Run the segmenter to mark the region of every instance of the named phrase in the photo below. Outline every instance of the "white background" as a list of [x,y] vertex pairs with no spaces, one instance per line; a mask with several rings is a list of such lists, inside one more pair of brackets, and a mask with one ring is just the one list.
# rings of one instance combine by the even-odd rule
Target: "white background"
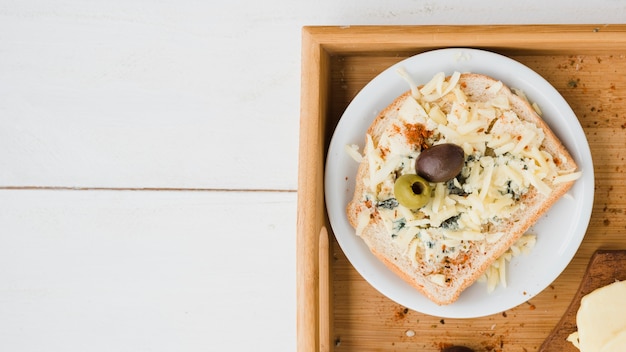
[[617,0],[587,1],[436,1],[318,0],[309,2],[280,0],[188,1],[173,0],[101,1],[0,0],[0,351],[292,351],[296,349],[295,244],[299,118],[301,27],[307,25],[414,24],[460,24],[623,23],[626,19],[626,3]]

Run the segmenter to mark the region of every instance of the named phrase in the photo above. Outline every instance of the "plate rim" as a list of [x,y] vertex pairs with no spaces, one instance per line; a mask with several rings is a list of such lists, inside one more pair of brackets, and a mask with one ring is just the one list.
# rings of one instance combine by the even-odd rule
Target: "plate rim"
[[[532,69],[510,57],[488,50],[463,47],[450,47],[430,50],[405,58],[390,66],[378,74],[361,88],[345,109],[332,135],[326,156],[324,175],[324,196],[330,224],[338,243],[350,263],[361,276],[380,293],[394,301],[416,311],[435,316],[450,318],[475,318],[498,313],[514,307],[530,299],[548,287],[562,272],[572,260],[583,240],[588,227],[593,203],[594,173],[589,144],[579,121],[568,103],[552,84]],[[338,131],[345,130],[348,119],[357,119],[351,115],[366,94],[373,90],[378,89],[376,85],[384,84],[387,77],[393,74],[397,77],[393,89],[385,87],[385,92],[381,93],[380,101],[368,102],[367,106],[386,106],[396,97],[409,89],[408,85],[395,71],[400,67],[405,68],[415,79],[415,68],[410,66],[425,60],[447,56],[449,60],[454,57],[456,61],[452,63],[448,61],[444,64],[462,67],[469,62],[469,67],[474,67],[472,59],[477,58],[494,60],[508,68],[513,68],[517,74],[512,80],[536,88],[530,91],[524,91],[531,101],[542,100],[538,95],[556,98],[549,110],[557,110],[560,116],[550,118],[546,123],[554,131],[554,122],[567,122],[567,125],[557,125],[561,132],[565,131],[568,140],[582,135],[584,143],[579,142],[569,146],[562,140],[581,168],[585,167],[581,180],[577,181],[573,188],[577,187],[584,198],[576,208],[581,215],[576,226],[579,234],[560,249],[561,256],[566,256],[561,262],[558,269],[552,271],[551,278],[541,282],[536,289],[516,293],[515,304],[500,304],[494,309],[488,309],[483,311],[458,309],[460,300],[449,305],[432,307],[418,307],[400,299],[377,281],[372,282],[372,277],[354,253],[347,247],[342,228],[338,228],[336,210],[331,194],[338,190],[333,188],[330,173],[334,172],[332,154],[343,150],[343,145],[338,145]],[[375,109],[367,118],[362,117],[361,127],[367,129],[380,110]],[[488,73],[482,72],[502,81],[511,88],[518,88],[506,82],[511,80],[509,76]],[[441,70],[432,68],[423,77],[430,77]],[[347,223],[344,203],[341,215]],[[354,233],[353,228],[350,235],[362,242]],[[443,63],[438,62],[432,66],[443,67]],[[355,143],[362,146],[364,137]],[[415,293],[425,299],[423,295],[413,289]],[[501,69],[491,67],[490,72]],[[348,202],[353,196],[348,192]],[[372,265],[380,266],[380,262]],[[446,72],[447,76],[453,72]],[[520,257],[513,260],[519,261]],[[552,209],[544,217],[554,210]]]

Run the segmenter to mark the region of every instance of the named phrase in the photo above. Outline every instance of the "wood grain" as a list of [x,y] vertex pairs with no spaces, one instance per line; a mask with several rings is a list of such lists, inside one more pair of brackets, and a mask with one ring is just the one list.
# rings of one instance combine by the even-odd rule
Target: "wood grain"
[[332,283],[330,263],[330,243],[329,234],[325,226],[321,228],[319,239],[319,307],[320,305],[319,316],[320,343],[319,352],[327,352],[332,350],[332,305],[331,301],[332,291]]
[[298,178],[297,244],[296,253],[298,260],[296,264],[297,278],[297,296],[299,300],[296,319],[297,331],[297,345],[300,350],[316,351],[320,349],[319,323],[319,235],[326,222],[323,188],[324,152],[326,148],[326,121],[325,116],[327,103],[329,73],[329,56],[314,38],[304,31],[303,36],[303,47],[302,94],[306,97],[301,106],[302,114],[300,127],[299,165],[298,174],[307,176]]
[[[306,109],[301,117],[306,126],[308,119],[325,119],[324,137],[327,143],[344,109],[366,83],[387,67],[409,56],[431,49],[448,46],[469,46],[489,49],[509,56],[529,66],[549,81],[563,96],[577,115],[590,145],[596,178],[596,191],[592,214],[586,237],[576,255],[565,270],[550,286],[527,302],[507,311],[478,319],[442,319],[412,311],[384,297],[363,280],[350,264],[333,238],[331,242],[332,314],[333,351],[440,351],[443,347],[454,344],[465,345],[479,351],[536,351],[556,325],[574,297],[591,256],[597,249],[625,249],[626,173],[624,162],[626,153],[626,107],[623,100],[626,95],[626,77],[619,73],[626,71],[626,26],[469,26],[349,27],[311,27],[303,29],[309,43],[326,54],[328,72],[326,94],[315,94],[315,99],[327,99],[322,103],[303,95]],[[303,199],[298,213],[319,219],[318,215],[303,214],[312,206]],[[301,231],[298,236],[318,238],[321,225],[310,232]],[[311,181],[307,186],[321,192],[322,184]],[[316,61],[310,58],[303,58],[303,69]],[[312,109],[313,115],[308,111],[313,103],[327,105],[323,108]],[[299,351],[313,351],[318,349],[298,344]],[[302,177],[312,165],[303,165],[300,170]],[[299,302],[311,302],[308,298],[298,295]],[[323,309],[317,300],[315,310]],[[300,148],[311,147],[305,141]],[[299,330],[298,334],[314,332]],[[315,152],[324,154],[326,149]]]

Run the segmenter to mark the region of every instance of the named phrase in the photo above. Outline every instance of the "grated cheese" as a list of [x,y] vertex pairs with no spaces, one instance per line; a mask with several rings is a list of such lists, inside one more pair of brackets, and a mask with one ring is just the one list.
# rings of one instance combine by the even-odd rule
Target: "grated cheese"
[[400,75],[403,79],[404,78],[409,85],[411,90],[411,95],[416,99],[420,99],[421,95],[418,89],[417,85],[413,79],[404,68],[400,67],[397,71]]
[[[540,148],[545,137],[541,128],[521,119],[511,110],[509,100],[503,91],[503,82],[498,82],[487,89],[497,97],[485,102],[469,101],[458,84],[461,73],[455,72],[447,81],[444,72],[438,73],[420,89],[406,72],[400,68],[399,73],[410,85],[412,94],[398,108],[398,122],[389,124],[379,141],[375,142],[371,135],[367,135],[363,155],[359,154],[357,145],[346,146],[346,152],[356,160],[368,160],[370,173],[364,182],[366,187],[363,197],[374,203],[386,204],[369,209],[381,217],[396,246],[408,252],[414,262],[420,261],[435,266],[446,258],[458,258],[461,253],[469,250],[471,242],[481,247],[498,242],[505,233],[484,229],[497,228],[498,222],[524,207],[518,200],[532,188],[545,195],[552,193],[551,184],[576,180],[582,175],[575,170],[559,171],[554,159],[563,159],[562,155],[553,156]],[[432,184],[432,199],[420,210],[412,210],[388,201],[394,197],[393,186],[398,176],[414,172],[413,166],[422,146],[409,145],[401,132],[407,130],[402,124],[422,124],[429,133],[424,142],[430,145],[441,143],[454,143],[462,147],[467,157],[460,176],[447,183]],[[490,292],[499,284],[506,285],[506,262],[533,246],[536,237],[525,234],[483,274]],[[357,234],[369,223],[371,212],[364,212],[358,220]],[[437,272],[429,276],[430,280],[439,285],[446,285],[446,276]]]
[[487,292],[493,292],[499,283],[504,287],[506,287],[506,264],[511,261],[512,258],[523,254],[527,254],[534,246],[536,242],[536,236],[531,234],[526,234],[519,239],[501,256],[485,271],[478,281],[487,283]]
[[350,157],[358,163],[362,162],[363,158],[361,154],[359,152],[359,146],[355,144],[345,145],[345,150]]
[[556,176],[553,181],[554,184],[557,184],[567,182],[574,181],[578,179],[582,176],[582,172],[578,171],[580,172],[573,172],[573,173]]
[[488,88],[487,91],[491,93],[498,93],[503,86],[503,84],[500,80],[493,85]]
[[446,278],[443,274],[431,274],[430,276],[429,274],[429,279],[434,283],[440,286],[445,286],[445,282]]

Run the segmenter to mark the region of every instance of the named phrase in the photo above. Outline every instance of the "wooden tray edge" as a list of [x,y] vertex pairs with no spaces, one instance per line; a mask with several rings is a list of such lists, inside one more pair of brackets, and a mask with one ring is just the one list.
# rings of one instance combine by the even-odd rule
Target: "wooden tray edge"
[[324,298],[332,288],[328,272],[320,272],[321,268],[329,272],[331,268],[321,264],[327,254],[320,252],[328,238],[325,228],[327,224],[323,190],[323,173],[327,143],[325,114],[328,102],[330,57],[334,55],[382,55],[397,52],[408,52],[417,53],[436,48],[458,46],[497,49],[504,52],[542,55],[567,53],[574,49],[580,53],[605,53],[614,52],[616,47],[626,51],[626,24],[603,25],[510,25],[417,26],[306,26],[302,28],[302,66],[297,218],[297,294],[297,348],[298,352],[321,351],[332,351],[332,331],[331,300]]

